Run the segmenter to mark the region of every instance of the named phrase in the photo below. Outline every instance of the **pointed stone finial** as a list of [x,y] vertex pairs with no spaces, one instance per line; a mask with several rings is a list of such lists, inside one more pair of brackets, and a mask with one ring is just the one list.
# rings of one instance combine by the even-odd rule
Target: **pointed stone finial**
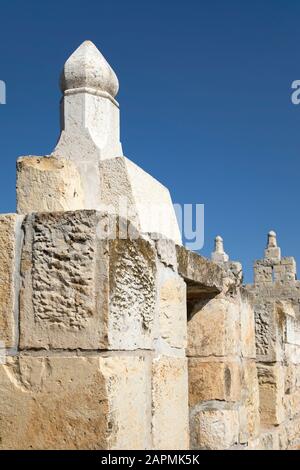
[[84,41],[74,52],[65,63],[61,77],[61,88],[63,92],[83,88],[89,88],[97,92],[107,93],[113,98],[117,95],[119,88],[119,84],[118,79],[115,73],[101,53],[91,41]]
[[271,230],[268,234],[268,237],[267,248],[272,248],[277,247],[277,245],[276,232]]
[[123,156],[122,147],[120,140],[120,113],[118,103],[115,99],[119,86],[116,75],[101,53],[91,41],[84,41],[75,51],[65,63],[61,78],[61,88],[63,92],[63,98],[61,104],[61,132],[59,140],[52,154],[55,158],[71,160],[79,171],[84,191],[86,195],[86,206],[90,208],[97,208],[101,197],[99,167],[101,161]]
[[222,237],[218,235],[215,239],[215,243],[214,250],[211,256],[212,260],[217,263],[221,263],[228,262],[229,258],[229,257],[225,252],[224,250],[223,239]]
[[272,230],[268,232],[267,242],[267,246],[265,250],[265,259],[266,259],[272,262],[280,261],[281,257],[281,251],[277,244],[276,232]]

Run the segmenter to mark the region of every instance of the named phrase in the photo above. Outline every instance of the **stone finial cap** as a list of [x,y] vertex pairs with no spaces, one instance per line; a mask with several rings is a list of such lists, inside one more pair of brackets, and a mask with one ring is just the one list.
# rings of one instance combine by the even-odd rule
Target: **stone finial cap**
[[223,238],[219,235],[215,237],[214,253],[213,251],[212,256],[212,260],[216,262],[226,262],[229,260],[229,256],[224,252]]
[[276,263],[280,261],[281,257],[281,251],[277,244],[276,232],[272,230],[268,232],[267,242],[267,246],[265,250],[264,258],[267,260],[272,263]]
[[269,230],[268,237],[267,248],[272,248],[277,247],[277,243],[276,232],[272,230],[270,232]]
[[215,252],[222,253],[224,253],[223,238],[219,235],[215,237]]
[[105,92],[112,96],[113,98],[117,95],[119,88],[119,84],[118,79],[115,73],[101,53],[91,41],[84,41],[73,53],[66,62],[61,77],[61,88],[63,92],[71,89],[86,88],[90,88]]

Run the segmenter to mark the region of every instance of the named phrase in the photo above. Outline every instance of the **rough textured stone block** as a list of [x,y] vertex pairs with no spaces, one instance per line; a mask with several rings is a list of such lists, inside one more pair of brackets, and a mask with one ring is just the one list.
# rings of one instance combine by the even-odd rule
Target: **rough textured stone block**
[[153,359],[152,382],[152,422],[153,444],[154,449],[176,450],[189,448],[188,404],[188,388],[187,363],[185,358],[165,357],[161,356]]
[[93,211],[80,211],[76,212],[39,214],[28,216],[25,225],[25,241],[22,256],[22,272],[20,340],[21,348],[116,349],[150,348],[152,339],[152,328],[155,306],[155,251],[148,242],[140,239],[134,240],[106,240],[99,237],[99,227],[106,219],[106,215]]
[[261,425],[279,425],[285,418],[285,412],[283,404],[284,388],[284,367],[276,364],[271,366],[258,364],[259,393],[260,399],[260,413]]
[[259,390],[257,372],[256,364],[254,360],[252,361],[247,361],[242,364],[243,377],[242,384],[242,403],[239,408],[240,422],[240,443],[246,443],[254,439],[259,435],[260,427],[259,400]]
[[235,362],[204,362],[197,358],[189,358],[188,362],[189,380],[189,406],[194,406],[204,401],[215,400],[238,401],[241,396],[241,377],[239,364]]
[[283,357],[283,353],[280,340],[282,332],[281,333],[282,324],[275,301],[272,299],[264,300],[260,295],[255,305],[255,327],[256,347],[257,359],[262,362],[272,362],[281,361]]
[[288,363],[290,363],[296,366],[300,364],[300,347],[295,345],[287,344],[285,344],[284,347],[284,353],[285,361]]
[[156,234],[151,233],[150,235],[152,240],[156,240],[155,241],[158,257],[162,263],[166,266],[170,267],[176,271],[177,271],[177,254],[176,247],[175,243],[171,240],[163,238]]
[[261,284],[272,283],[273,280],[272,275],[272,267],[270,266],[266,266],[259,261],[257,261],[254,266],[254,283],[257,284]]
[[171,269],[160,265],[158,269],[158,301],[159,321],[158,334],[170,347],[179,348],[185,348],[187,343],[187,323],[186,300],[186,284],[178,274],[173,272]]
[[253,307],[244,290],[242,294],[240,302],[241,328],[241,346],[242,356],[246,358],[256,358],[255,330],[254,310]]
[[146,375],[144,359],[137,357],[28,357],[11,358],[6,365],[0,366],[0,448],[5,449],[143,449],[148,445],[148,430],[145,424],[146,406]]
[[[294,364],[290,364],[286,366],[285,367],[285,392],[286,394],[290,394],[296,391],[297,379],[297,370],[295,365]],[[300,381],[300,376],[299,379]]]
[[297,390],[289,394],[284,396],[283,401],[285,409],[285,415],[290,418],[292,419],[296,414],[300,413],[300,389],[297,389]]
[[23,157],[18,159],[17,168],[17,212],[20,214],[25,214],[33,212],[45,212],[77,210],[85,208],[83,191],[82,190],[80,176],[74,164],[68,160],[58,159],[51,157]]
[[194,417],[194,423],[191,436],[192,449],[215,450],[223,450],[229,448],[238,442],[239,424],[238,410],[222,409],[204,409],[197,412]]
[[16,333],[15,329],[16,325],[15,319],[16,315],[18,292],[18,264],[20,235],[16,234],[21,224],[21,217],[14,214],[8,214],[6,215],[0,215],[0,340],[6,348],[13,348],[16,344]]
[[280,449],[279,440],[279,430],[277,429],[272,429],[265,432],[262,432],[260,436],[260,446],[261,450],[278,450]]
[[191,281],[198,285],[199,290],[202,285],[203,292],[210,292],[216,294],[222,291],[224,287],[224,271],[220,266],[192,251],[178,245],[177,248],[178,271],[184,279]]
[[290,450],[299,450],[300,448],[300,417],[299,414],[296,418],[295,416],[293,420],[288,420],[285,426],[286,438],[286,448]]
[[169,190],[127,158],[119,157],[104,160],[100,162],[101,184],[101,202],[110,205],[116,214],[120,214],[120,202],[126,200],[127,206],[127,218],[133,222],[141,233],[158,233],[176,243],[181,244],[181,237]]
[[238,300],[219,296],[207,302],[188,322],[188,343],[187,356],[218,356],[235,355],[239,353],[240,349],[240,317]]

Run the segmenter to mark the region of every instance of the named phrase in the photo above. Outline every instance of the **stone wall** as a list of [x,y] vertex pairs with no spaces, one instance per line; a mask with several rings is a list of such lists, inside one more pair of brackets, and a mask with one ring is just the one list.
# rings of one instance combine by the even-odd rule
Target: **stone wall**
[[260,402],[261,438],[261,448],[266,449],[293,449],[300,448],[300,313],[299,309],[300,301],[300,282],[296,280],[296,267],[295,260],[290,257],[282,257],[276,242],[276,235],[270,231],[268,245],[263,259],[255,262],[254,269],[254,284],[246,287],[254,296],[255,321],[256,327],[256,344]]
[[294,449],[300,447],[300,285],[297,279],[294,258],[281,258],[274,231],[270,232],[264,258],[255,263],[254,285],[243,287],[241,263],[229,261],[220,236],[216,237],[212,261],[182,247],[180,232],[170,194],[167,188],[122,155],[119,124],[119,105],[115,99],[119,86],[117,77],[98,49],[89,41],[85,41],[65,63],[62,75],[61,135],[58,144],[49,156],[20,157],[17,164],[17,214],[0,215],[0,449],[189,449]]
[[[188,317],[188,343],[187,352],[189,368],[189,402],[190,424],[190,440],[192,449],[227,449],[258,448],[259,439],[259,404],[257,371],[255,357],[254,315],[250,295],[241,286],[230,270],[205,260],[206,264],[211,263],[210,270],[219,271],[222,275],[222,282],[219,293],[212,293],[203,289],[198,295],[198,299],[193,293],[193,300]],[[200,265],[205,262],[198,255],[193,254],[195,261],[195,273],[197,277],[201,271]],[[204,286],[207,282],[207,272],[202,271],[202,278],[196,280]],[[190,273],[190,281],[195,282],[195,277]]]
[[[101,227],[111,227],[112,216],[95,211],[37,213],[25,216],[20,224],[20,216],[6,215],[0,217],[0,241],[1,303],[1,337],[8,349],[5,363],[0,366],[0,449],[151,449],[188,449],[188,414],[187,367],[185,355],[186,337],[186,304],[185,283],[178,274],[175,247],[175,243],[138,237],[110,239],[110,233],[103,234]],[[116,218],[117,232],[122,224],[122,234],[128,222]]]

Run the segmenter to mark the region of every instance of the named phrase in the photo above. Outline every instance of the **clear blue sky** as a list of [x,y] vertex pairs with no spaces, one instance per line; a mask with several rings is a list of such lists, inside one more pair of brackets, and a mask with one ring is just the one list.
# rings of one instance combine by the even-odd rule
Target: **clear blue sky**
[[20,155],[41,155],[51,153],[59,133],[58,105],[60,97],[58,77],[64,61],[83,40],[90,39],[96,44],[117,72],[120,81],[121,129],[124,154],[157,178],[170,189],[174,202],[206,204],[205,245],[201,253],[207,257],[212,250],[214,235],[221,234],[225,241],[225,247],[231,258],[241,260],[245,269],[247,282],[252,278],[251,263],[262,255],[268,230],[275,229],[284,255],[294,255],[299,262],[299,240],[300,106],[291,105],[291,81],[300,79],[300,2],[290,0],[238,1],[226,0],[122,0],[104,1],[98,0],[28,1],[8,0],[0,4],[0,79],[7,83],[7,104],[0,107],[0,212],[15,212],[15,160]]

